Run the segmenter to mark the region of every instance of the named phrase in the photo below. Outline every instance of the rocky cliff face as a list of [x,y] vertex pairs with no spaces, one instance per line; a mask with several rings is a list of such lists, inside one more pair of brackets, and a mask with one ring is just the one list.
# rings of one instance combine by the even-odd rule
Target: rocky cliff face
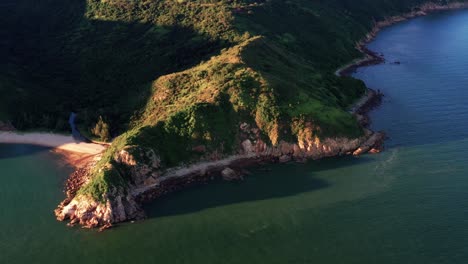
[[211,180],[219,175],[228,181],[241,179],[240,169],[251,163],[257,163],[261,161],[288,162],[293,160],[301,162],[306,160],[343,155],[360,155],[367,152],[378,152],[385,136],[381,133],[375,133],[367,130],[365,136],[356,139],[338,138],[329,138],[321,140],[312,136],[307,127],[297,143],[289,143],[282,141],[276,146],[269,146],[260,139],[246,139],[241,143],[240,154],[218,160],[205,161],[186,167],[181,167],[165,171],[160,168],[157,156],[146,150],[138,150],[150,156],[145,156],[151,162],[147,163],[136,162],[136,157],[125,149],[121,150],[115,157],[116,162],[125,167],[130,180],[127,187],[113,188],[108,192],[104,201],[98,201],[94,198],[78,194],[74,197],[70,197],[59,206],[55,211],[58,221],[70,220],[70,225],[78,224],[88,228],[101,227],[106,228],[116,223],[144,218],[144,214],[139,203],[156,198],[196,182]]
[[160,157],[155,154],[154,150],[135,146],[127,146],[120,150],[114,155],[114,159],[117,163],[121,165],[124,171],[130,178],[130,184],[134,187],[138,187],[144,185],[148,185],[154,183],[160,175],[161,163]]
[[86,228],[93,228],[97,227],[106,228],[111,226],[112,224],[125,221],[144,218],[144,213],[141,208],[132,195],[125,195],[123,190],[114,190],[115,194],[110,195],[104,202],[95,200],[93,198],[81,195],[77,195],[67,203],[63,203],[56,209],[55,213],[58,220],[62,221],[69,220],[69,225],[73,225],[78,224]]
[[55,211],[57,219],[61,221],[70,220],[69,225],[73,225],[78,224],[84,227],[89,228],[99,227],[104,228],[110,227],[114,223],[132,220],[136,220],[144,218],[145,214],[140,205],[130,191],[136,188],[154,183],[159,175],[158,170],[160,166],[160,160],[153,150],[139,148],[132,146],[128,146],[117,152],[114,157],[115,165],[110,164],[107,166],[119,166],[118,173],[125,175],[128,181],[125,186],[111,186],[105,195],[104,200],[98,200],[90,196],[80,194],[78,190],[89,182],[92,168],[98,161],[96,159],[85,168],[78,169],[70,178],[67,183],[67,199],[62,202]]
[[[367,129],[362,137],[351,139],[343,137],[333,138],[321,138],[317,136],[317,129],[312,122],[297,121],[300,128],[297,132],[296,143],[281,141],[274,146],[267,144],[261,138],[258,127],[254,124],[243,123],[239,124],[239,135],[240,139],[237,154],[223,158],[218,155],[208,155],[200,162],[187,166],[167,169],[162,166],[160,158],[154,150],[135,146],[127,146],[116,152],[112,164],[107,165],[115,167],[117,172],[128,181],[125,186],[111,186],[101,201],[91,197],[80,194],[76,191],[88,182],[91,169],[95,164],[91,164],[80,172],[73,175],[69,181],[77,184],[68,186],[67,198],[55,211],[58,221],[69,220],[71,225],[78,224],[86,228],[100,227],[105,228],[120,222],[144,218],[144,213],[140,206],[141,202],[151,200],[196,182],[207,181],[219,176],[229,181],[242,179],[242,168],[252,163],[265,162],[283,162],[296,161],[301,162],[305,160],[344,155],[360,155],[367,152],[379,152],[384,139],[384,133],[373,132]],[[366,115],[361,110],[378,101],[379,95],[371,91],[366,98],[354,111],[356,115]]]

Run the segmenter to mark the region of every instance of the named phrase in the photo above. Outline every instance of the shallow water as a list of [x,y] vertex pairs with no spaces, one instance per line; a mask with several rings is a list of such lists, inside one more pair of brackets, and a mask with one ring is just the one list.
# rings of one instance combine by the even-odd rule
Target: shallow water
[[[44,149],[27,146],[0,145],[0,263],[367,263],[468,263],[468,156],[465,152],[468,146],[468,48],[468,11],[454,11],[415,19],[384,30],[370,46],[373,50],[384,53],[388,63],[359,69],[355,76],[364,80],[370,87],[382,90],[386,95],[384,104],[372,114],[374,128],[387,131],[391,138],[387,143],[388,148],[383,154],[322,160],[305,164],[272,165],[266,170],[252,169],[253,174],[240,184],[217,182],[171,195],[146,206],[150,218],[142,222],[128,223],[102,233],[68,227],[54,219],[52,211],[61,200],[63,182],[70,169],[59,165],[58,158]],[[400,60],[400,65],[390,64]]]

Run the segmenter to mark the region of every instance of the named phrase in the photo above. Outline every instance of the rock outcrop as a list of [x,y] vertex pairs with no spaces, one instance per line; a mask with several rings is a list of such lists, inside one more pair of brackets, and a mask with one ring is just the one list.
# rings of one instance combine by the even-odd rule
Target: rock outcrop
[[368,152],[373,153],[378,153],[382,150],[382,146],[385,139],[385,134],[381,132],[382,133],[374,133],[360,146],[353,153],[354,156],[358,156]]
[[[304,122],[300,124],[301,129],[297,134],[297,143],[281,141],[274,146],[266,143],[261,137],[258,128],[253,124],[242,123],[239,127],[240,136],[243,140],[239,143],[238,154],[221,158],[217,155],[207,155],[205,160],[188,166],[166,169],[162,166],[160,157],[151,149],[135,146],[127,146],[114,154],[111,166],[128,181],[125,186],[111,187],[101,201],[79,193],[78,189],[90,181],[90,171],[97,161],[96,159],[87,167],[77,171],[69,180],[70,184],[67,184],[67,198],[55,211],[58,220],[69,220],[71,225],[77,224],[89,228],[97,227],[106,228],[115,223],[143,218],[145,215],[140,204],[180,189],[197,182],[209,181],[219,176],[226,181],[242,180],[242,167],[261,162],[277,162],[284,163],[292,161],[302,162],[306,160],[343,155],[360,155],[367,152],[380,152],[385,134],[364,129],[364,135],[358,138],[351,139],[343,137],[321,139],[316,134],[317,129],[312,122]],[[364,109],[369,109],[369,104],[377,99],[378,93],[370,91],[365,98],[353,112],[360,115],[365,115]]]
[[144,211],[141,208],[140,204],[136,202],[133,196],[128,194],[126,195],[121,191],[116,195],[110,196],[104,201],[99,201],[91,197],[78,194],[67,203],[62,203],[55,211],[56,216],[59,221],[70,220],[69,225],[73,225],[78,224],[86,228],[93,228],[98,227],[103,228],[107,228],[111,226],[115,223],[131,220],[137,220],[145,217]]
[[[79,169],[67,180],[66,189],[67,198],[62,202],[55,211],[57,219],[61,221],[70,220],[69,225],[73,225],[78,224],[87,228],[95,228],[93,227],[107,228],[116,223],[131,220],[136,220],[144,218],[145,214],[135,197],[129,191],[133,189],[148,185],[153,184],[158,176],[157,171],[160,165],[160,160],[153,150],[131,146],[127,146],[114,156],[114,160],[119,168],[118,173],[124,174],[130,178],[127,186],[113,186],[107,191],[102,199],[97,199],[89,195],[80,194],[79,189],[87,184],[90,180],[92,169],[99,160],[95,159],[84,168]],[[139,162],[136,161],[138,156]]]
[[230,181],[242,180],[243,178],[241,174],[240,174],[234,170],[228,167],[227,167],[221,171],[221,175],[223,179],[223,180]]
[[145,148],[134,146],[127,146],[115,154],[114,159],[118,164],[122,165],[124,171],[122,172],[130,176],[131,180],[130,184],[137,187],[142,185],[146,185],[151,184],[155,182],[159,176],[159,170],[161,167],[161,163],[160,159],[152,149]]

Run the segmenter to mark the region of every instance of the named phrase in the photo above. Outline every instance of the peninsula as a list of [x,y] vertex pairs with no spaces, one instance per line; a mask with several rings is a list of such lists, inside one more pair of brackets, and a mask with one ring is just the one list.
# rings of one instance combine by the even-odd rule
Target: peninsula
[[357,67],[382,61],[381,57],[366,49],[365,45],[381,28],[405,19],[435,11],[468,7],[464,2],[411,0],[405,1],[364,0],[350,1],[263,0],[171,1],[80,0],[68,2],[56,0],[42,1],[32,6],[32,0],[16,0],[6,4],[0,11],[0,22],[12,30],[1,33],[0,49],[5,58],[0,64],[0,127],[6,130],[46,129],[61,132],[68,131],[67,113],[78,112],[76,123],[81,133],[89,138],[112,142],[107,149],[97,144],[73,143],[71,137],[36,134],[23,135],[7,132],[0,133],[0,143],[29,143],[100,155],[76,170],[67,183],[67,197],[55,211],[57,218],[87,227],[105,228],[119,222],[144,218],[142,203],[199,181],[206,181],[218,176],[230,181],[242,178],[239,168],[257,162],[286,162],[380,151],[385,134],[369,130],[366,112],[379,101],[380,94],[367,88],[363,82],[347,76]]

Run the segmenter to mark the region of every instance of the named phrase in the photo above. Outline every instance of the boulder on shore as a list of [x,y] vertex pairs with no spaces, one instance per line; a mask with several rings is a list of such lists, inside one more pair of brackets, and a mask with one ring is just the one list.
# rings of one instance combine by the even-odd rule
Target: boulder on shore
[[221,174],[223,179],[227,181],[232,181],[241,180],[244,178],[241,175],[232,169],[228,167],[223,170],[222,170]]
[[369,137],[367,141],[363,144],[356,150],[353,153],[354,156],[358,156],[365,153],[369,152],[370,153],[377,153],[381,151],[385,137],[385,133],[381,132],[376,132]]
[[291,156],[287,155],[283,155],[279,157],[279,163],[286,163],[291,161]]

